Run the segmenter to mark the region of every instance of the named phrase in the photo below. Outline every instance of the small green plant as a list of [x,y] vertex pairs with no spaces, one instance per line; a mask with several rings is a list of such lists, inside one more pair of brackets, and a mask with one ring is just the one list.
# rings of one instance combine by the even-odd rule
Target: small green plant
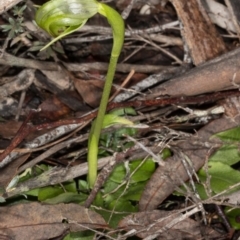
[[24,32],[23,19],[23,13],[26,8],[26,5],[21,6],[23,7],[19,7],[15,6],[13,9],[13,15],[17,18],[15,19],[14,19],[11,17],[10,16],[8,20],[9,24],[4,24],[0,26],[1,27],[3,32],[8,32],[8,38],[11,39],[15,37],[17,35]]
[[89,186],[92,188],[95,182],[97,175],[97,168],[98,146],[101,130],[103,125],[104,117],[111,89],[117,63],[123,45],[124,37],[124,22],[121,16],[113,9],[107,5],[94,0],[73,0],[69,1],[65,0],[51,0],[39,8],[36,14],[36,21],[39,26],[55,38],[43,48],[44,49],[56,41],[74,32],[83,26],[87,21],[91,17],[98,13],[106,17],[112,28],[113,34],[113,46],[107,74],[103,92],[96,121],[92,126],[90,133],[88,155],[89,170],[88,175]]
[[[123,151],[128,148],[135,144],[133,142],[129,142],[124,136],[128,135],[129,136],[135,136],[138,130],[137,129],[133,127],[133,123],[123,117],[128,116],[137,115],[136,111],[132,108],[122,108],[120,109],[116,109],[110,112],[107,122],[105,118],[104,119],[105,123],[109,124],[102,127],[109,127],[111,123],[112,124],[117,123],[122,125],[121,127],[112,132],[102,133],[100,139],[101,146],[105,147],[107,149],[111,149],[111,151],[118,152]],[[104,149],[99,151],[99,154],[101,154],[101,156],[107,156],[109,155]],[[112,116],[111,118],[109,117]]]
[[[101,190],[96,197],[91,207],[97,210],[96,211],[104,217],[111,227],[116,227],[119,221],[124,217],[133,212],[138,212],[138,207],[137,203],[147,182],[155,170],[156,166],[152,159],[148,159],[144,160],[140,159],[127,164],[120,164],[116,166]],[[87,182],[83,180],[78,180],[78,185],[75,181],[71,181],[58,185],[50,186],[38,189],[35,189],[25,193],[26,196],[37,197],[38,201],[49,204],[68,203],[72,202],[80,204],[84,204],[90,190]]]

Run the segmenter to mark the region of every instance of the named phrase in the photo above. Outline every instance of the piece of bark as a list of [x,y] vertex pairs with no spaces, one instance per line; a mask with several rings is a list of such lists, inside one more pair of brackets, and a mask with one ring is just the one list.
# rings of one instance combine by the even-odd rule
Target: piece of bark
[[155,98],[163,95],[176,96],[192,96],[211,92],[215,92],[223,90],[238,88],[240,83],[240,48],[239,48],[221,56],[202,65],[197,67],[178,77],[166,82],[162,84],[158,87],[153,90],[153,94],[152,94],[147,97],[151,98]]
[[182,36],[186,43],[189,49],[192,60],[195,65],[198,65],[217,56],[226,51],[224,43],[222,39],[216,30],[205,10],[200,0],[170,0],[176,10],[177,14],[183,25],[183,27],[181,30]]

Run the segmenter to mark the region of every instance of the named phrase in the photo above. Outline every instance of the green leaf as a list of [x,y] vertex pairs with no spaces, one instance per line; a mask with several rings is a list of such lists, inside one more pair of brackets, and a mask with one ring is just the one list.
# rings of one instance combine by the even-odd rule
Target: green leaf
[[27,195],[30,196],[38,197],[39,193],[39,190],[41,189],[37,188],[35,189],[33,189],[24,193]]
[[164,148],[161,153],[161,158],[164,160],[171,156],[172,154],[171,150],[168,148]]
[[224,211],[231,225],[235,230],[239,230],[240,228],[240,211],[239,207],[238,209],[233,209],[229,207],[226,207]]
[[139,182],[135,184],[131,184],[127,190],[121,198],[125,200],[138,201],[140,200],[141,196],[145,186],[146,186],[147,182],[147,181],[143,182]]
[[119,183],[117,183],[113,181],[112,181],[109,179],[105,182],[104,187],[104,194],[109,193],[115,190],[116,190],[119,185]]
[[240,158],[240,154],[238,146],[234,145],[226,145],[220,148],[210,157],[209,161],[214,162],[220,162],[226,164],[230,166],[238,162],[239,162]]
[[55,186],[51,186],[45,187],[39,190],[38,200],[41,201],[45,201],[47,199],[53,198],[61,194],[66,192],[66,191],[70,192],[74,192],[76,193],[77,191],[75,182],[69,182],[71,183],[67,183],[63,184],[63,187],[59,185]]
[[129,125],[133,125],[134,123],[126,118],[122,117],[112,114],[107,114],[104,116],[103,127],[104,128],[106,128],[115,124]]
[[89,191],[90,190],[87,182],[83,180],[79,180],[78,183],[78,184],[80,191]]
[[[240,175],[239,171],[235,170],[228,165],[218,162],[209,162],[209,166],[208,173],[211,176],[210,181],[210,186],[213,193],[214,194],[219,193],[227,189],[231,186],[239,182],[240,182]],[[205,191],[205,189],[202,185],[196,184],[196,186],[201,198],[204,199],[208,196],[207,195]],[[201,182],[205,182],[207,178],[207,175],[203,168],[197,173]],[[239,187],[227,192],[229,193],[233,192],[239,189],[240,189],[240,187]]]
[[13,9],[13,15],[16,16],[21,17],[23,13],[27,6],[28,5],[24,5],[21,7],[15,6]]
[[93,202],[93,205],[100,206],[98,207],[103,207],[104,206],[104,202],[103,197],[101,192],[98,192]]
[[11,25],[14,26],[15,24],[15,23],[14,19],[10,17],[8,20]]
[[107,207],[107,209],[96,209],[96,213],[97,211],[108,223],[112,228],[116,228],[120,220],[121,220],[126,216],[133,212],[137,212],[138,210],[138,208],[137,207],[132,205],[130,201],[122,200],[124,199],[120,199],[117,201],[112,201]]
[[[108,181],[104,189],[104,193],[106,194],[104,198],[104,200],[106,204],[110,203],[114,200],[116,200],[120,198],[125,200],[138,201],[139,201],[142,193],[147,182],[148,181],[143,182],[139,182],[134,184],[130,184],[127,188],[125,183],[123,186],[119,187],[119,185],[120,184],[109,181]],[[115,186],[115,190],[111,188]]]
[[[111,133],[105,133],[101,134],[101,139],[100,137],[101,145],[102,145],[113,150],[114,151],[118,152],[127,148],[131,147],[133,144],[132,142],[126,141],[123,138],[124,135],[133,136],[137,133],[138,130],[136,128],[126,127],[122,127]],[[104,152],[106,152],[105,150]]]
[[87,199],[88,195],[87,194],[79,193],[81,194],[69,192],[64,192],[66,193],[59,194],[58,196],[48,199],[42,201],[48,204],[52,204],[65,203],[77,203],[82,204]]
[[240,127],[235,127],[237,128],[233,128],[223,132],[218,133],[212,136],[212,137],[216,137],[221,139],[222,141],[227,142],[239,142],[240,140]]
[[[150,177],[153,173],[155,170],[155,163],[150,159],[148,159],[140,166],[143,160],[139,160],[135,161],[129,163],[130,174],[137,168],[138,168],[136,172],[132,175],[131,176],[130,183],[145,181],[150,178]],[[112,181],[119,183],[121,183],[126,176],[126,169],[123,163],[122,165],[117,166],[112,173],[109,178]]]
[[6,32],[12,29],[12,26],[10,25],[1,25],[0,27],[2,28],[2,32]]

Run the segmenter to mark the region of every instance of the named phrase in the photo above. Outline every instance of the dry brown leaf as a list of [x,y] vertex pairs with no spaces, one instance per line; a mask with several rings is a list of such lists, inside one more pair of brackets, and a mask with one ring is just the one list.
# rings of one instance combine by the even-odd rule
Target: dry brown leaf
[[8,237],[8,239],[19,240],[28,239],[26,240],[50,239],[64,234],[70,231],[79,231],[86,230],[86,227],[93,229],[99,228],[103,228],[107,227],[105,220],[98,214],[77,204],[67,204],[47,205],[43,205],[34,201],[33,203],[19,204],[17,205],[1,207],[0,210],[1,221],[0,222],[0,236],[4,235]]
[[0,188],[1,188],[5,189],[10,182],[17,173],[18,168],[29,158],[30,154],[31,153],[27,153],[20,157],[19,157],[9,164],[2,168],[0,168]]
[[76,80],[75,78],[74,83],[75,87],[85,102],[92,107],[96,108],[97,107],[98,107],[100,102],[103,90],[104,82],[105,81],[97,80],[86,80],[88,81],[82,80]]
[[[201,239],[201,229],[199,223],[189,218],[179,222],[169,229],[166,229],[166,226],[177,218],[182,216],[182,213],[177,213],[173,211],[169,212],[165,211],[154,210],[149,212],[141,212],[132,214],[126,217],[120,221],[118,227],[122,228],[126,231],[130,231],[134,228],[137,232],[136,235],[141,238],[145,238],[152,235],[156,234],[156,232],[162,230],[163,232],[159,235],[158,239],[169,240],[197,239]],[[205,226],[204,227],[204,232],[206,237],[211,234],[211,238],[214,237],[220,237],[220,234],[213,230]]]
[[5,122],[0,122],[0,136],[6,139],[8,139],[14,137],[17,132],[21,126],[22,124],[22,122],[18,122],[9,120]]
[[50,120],[57,120],[59,119],[70,112],[70,109],[57,98],[55,96],[44,101],[39,107],[41,110],[38,115],[43,118],[46,118]]

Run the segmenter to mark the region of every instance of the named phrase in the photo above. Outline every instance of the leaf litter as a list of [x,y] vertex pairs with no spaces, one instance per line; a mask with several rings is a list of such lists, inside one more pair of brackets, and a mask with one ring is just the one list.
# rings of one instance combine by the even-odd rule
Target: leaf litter
[[[238,97],[230,98],[231,94],[238,96],[239,48],[222,55],[225,50],[233,47],[233,41],[226,42],[216,30],[212,22],[223,28],[222,21],[214,10],[219,9],[227,16],[224,21],[229,27],[223,31],[235,33],[239,28],[233,24],[234,13],[226,6],[212,1],[208,8],[210,18],[206,16],[202,5],[197,5],[195,1],[188,1],[188,11],[182,12],[181,1],[149,1],[150,7],[136,1],[118,0],[115,4],[116,8],[124,13],[130,28],[126,30],[125,46],[117,70],[115,87],[119,93],[115,98],[115,102],[127,101],[132,97],[136,111],[128,116],[126,108],[121,116],[129,119],[138,126],[140,118],[146,127],[134,130],[121,126],[111,126],[103,131],[101,155],[99,169],[103,168],[94,197],[92,205],[94,210],[89,210],[81,206],[89,195],[89,190],[84,180],[76,180],[79,186],[70,189],[66,183],[87,173],[85,158],[88,135],[88,123],[75,120],[98,106],[110,49],[109,34],[104,42],[92,43],[105,31],[110,34],[109,30],[99,25],[99,17],[93,20],[91,27],[87,26],[78,34],[89,35],[86,37],[65,39],[41,55],[35,56],[43,61],[29,59],[28,54],[19,55],[19,50],[29,46],[29,52],[34,53],[33,47],[43,43],[30,39],[26,45],[27,32],[12,41],[11,49],[6,48],[0,61],[3,74],[9,71],[14,77],[10,77],[11,85],[2,80],[0,88],[1,97],[0,102],[0,146],[3,151],[8,146],[9,156],[15,160],[1,169],[0,185],[2,192],[1,196],[2,205],[0,209],[2,218],[0,226],[2,237],[14,239],[46,239],[59,237],[63,238],[69,233],[92,229],[97,235],[117,239],[116,232],[109,235],[98,229],[110,230],[109,224],[123,239],[134,235],[146,239],[174,239],[194,239],[202,237],[224,239],[230,238],[233,233],[224,223],[227,219],[227,210],[220,221],[220,213],[217,222],[207,224],[207,204],[237,204],[236,197],[238,192],[225,196],[218,192],[209,176],[213,171],[207,171],[208,167],[214,166],[213,162],[208,165],[207,160],[217,148],[225,149],[221,140],[209,138],[214,134],[239,125],[239,115]],[[134,176],[131,161],[148,158],[148,155],[159,155],[165,151],[170,152],[164,166],[158,166],[152,175],[144,178]],[[203,165],[206,178],[203,184],[208,196],[203,202],[197,193],[185,181],[195,184],[198,180],[197,172]],[[20,122],[26,119],[29,109],[41,107],[42,111],[36,114],[25,125],[25,130],[17,133],[20,123],[9,123],[19,111],[21,106]],[[110,165],[126,161],[120,177],[117,173],[107,180],[107,176],[115,172]],[[235,153],[229,152],[231,162],[238,163],[238,146],[231,141]],[[65,120],[72,126],[81,126],[70,133],[61,125]],[[226,158],[217,153],[216,167],[227,164]],[[135,73],[130,81],[120,86],[126,75],[133,68]],[[61,135],[51,136],[48,129],[60,126]],[[181,198],[184,195],[191,199],[190,207],[184,208]],[[33,147],[29,145],[37,137],[49,139]],[[22,107],[18,102],[22,91],[28,92]],[[163,97],[163,102],[157,107],[149,102]],[[212,111],[218,105],[224,106],[225,113]],[[223,229],[223,225],[227,228],[221,236],[212,226]],[[239,229],[232,217],[238,212],[233,212],[230,219],[233,228]],[[48,205],[35,202],[40,194]],[[44,40],[43,33],[36,32],[36,40]],[[238,89],[234,92],[230,92],[210,94],[227,89]],[[208,29],[202,33],[198,27],[201,22]],[[236,138],[237,134],[225,134],[226,139]],[[180,27],[176,17],[180,19],[185,27],[184,31]],[[27,73],[32,76],[26,82],[22,76]],[[187,63],[187,57],[191,57],[195,67]],[[139,105],[143,99],[149,100],[148,105]],[[199,29],[198,34],[191,35],[191,29]],[[48,185],[53,185],[52,192],[46,193]],[[75,40],[89,41],[80,46]],[[32,173],[27,170],[32,159],[35,164],[31,165]],[[182,44],[188,45],[190,52],[182,48]],[[27,68],[19,73],[16,66]],[[12,141],[15,145],[10,144],[13,136],[22,137]],[[28,4],[23,12],[32,8],[31,3]],[[168,95],[175,98],[174,103],[168,100]],[[54,191],[61,194],[49,197]],[[33,166],[40,161],[44,161],[42,165]],[[201,220],[195,215],[201,211]],[[186,62],[181,66],[184,53]],[[201,101],[195,97],[202,93]],[[71,199],[79,204],[58,202],[71,202]],[[154,28],[156,17],[159,24]],[[185,100],[185,95],[194,97]],[[20,177],[11,181],[18,173]],[[76,59],[84,59],[76,64]],[[184,192],[180,185],[186,186]],[[227,169],[232,172],[232,165]],[[144,149],[139,148],[143,143]],[[87,121],[94,118],[94,114]],[[129,141],[134,137],[136,141]],[[12,19],[11,24],[16,25]],[[222,102],[217,100],[223,98]]]

